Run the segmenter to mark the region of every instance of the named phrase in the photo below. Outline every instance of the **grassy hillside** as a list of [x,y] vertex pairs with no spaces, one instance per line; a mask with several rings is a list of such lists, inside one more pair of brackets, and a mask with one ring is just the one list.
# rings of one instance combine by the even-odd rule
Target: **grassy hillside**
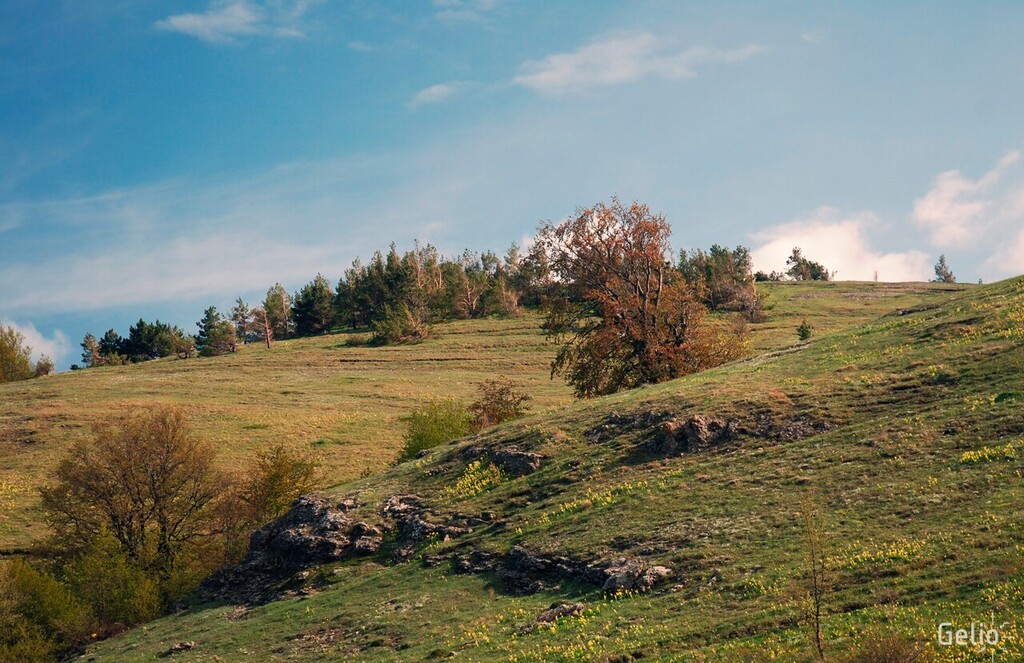
[[[328,483],[341,483],[383,469],[398,455],[403,417],[425,400],[438,397],[472,398],[477,382],[496,375],[508,375],[527,386],[535,412],[543,412],[572,403],[571,390],[559,380],[549,380],[549,365],[555,349],[540,335],[538,315],[526,315],[519,319],[456,322],[439,326],[440,337],[420,345],[378,348],[353,346],[352,341],[365,339],[365,334],[344,334],[279,342],[272,351],[251,345],[230,356],[187,360],[168,359],[131,366],[93,369],[25,382],[0,384],[0,551],[24,547],[46,535],[38,515],[36,491],[73,441],[90,434],[90,423],[132,404],[173,403],[185,406],[196,432],[217,445],[223,465],[234,468],[260,447],[276,443],[314,451],[324,459]],[[859,324],[891,310],[933,300],[962,287],[925,284],[806,283],[765,285],[772,308],[768,322],[751,326],[754,351],[782,348],[795,342],[794,329],[805,316],[821,334]]]
[[[436,451],[427,457],[336,487],[329,494],[357,500],[359,518],[379,523],[381,503],[392,495],[416,494],[433,507],[437,521],[471,523],[471,532],[448,541],[428,539],[415,546],[405,563],[392,563],[398,539],[376,556],[323,566],[292,581],[282,599],[258,606],[205,603],[98,645],[89,655],[100,661],[150,660],[178,642],[194,641],[195,647],[174,660],[418,660],[454,657],[458,660],[804,660],[811,655],[807,629],[799,621],[807,554],[800,514],[808,498],[824,522],[830,585],[825,598],[827,651],[838,656],[886,631],[928,643],[939,660],[985,660],[960,648],[934,647],[939,622],[1006,621],[1005,635],[1018,636],[1024,620],[1024,467],[1024,381],[1024,278],[977,289],[896,294],[902,303],[868,324],[850,327],[834,318],[810,320],[821,332],[806,344],[793,344],[781,323],[763,330],[756,343],[773,350],[729,366],[661,385],[538,413]],[[773,292],[779,310],[798,317],[826,307],[847,308],[854,318],[887,300],[868,296],[888,287],[863,284],[855,288],[786,286]],[[700,414],[730,422],[736,437],[706,451],[667,456],[657,445],[666,421],[683,420]],[[620,557],[668,567],[670,576],[647,593],[609,594],[584,572]],[[518,478],[498,475],[470,462],[477,448],[494,457],[511,446],[543,455],[540,470]],[[538,624],[537,617],[555,603],[583,603],[581,613]],[[1000,656],[1011,661],[1024,657],[1024,641],[1014,636]],[[538,565],[510,566],[525,550]],[[520,596],[525,580],[541,591]]]

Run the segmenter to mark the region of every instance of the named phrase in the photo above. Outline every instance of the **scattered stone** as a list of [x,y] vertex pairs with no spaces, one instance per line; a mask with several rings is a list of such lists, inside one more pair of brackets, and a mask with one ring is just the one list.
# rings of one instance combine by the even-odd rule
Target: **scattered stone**
[[514,478],[524,476],[532,473],[540,468],[544,458],[541,454],[522,450],[514,446],[497,449],[491,449],[481,446],[471,446],[462,451],[462,456],[468,460],[475,460],[486,456],[507,475]]
[[553,622],[562,617],[571,617],[579,615],[583,613],[585,609],[585,604],[581,603],[568,604],[567,602],[553,607],[543,612],[535,619],[535,623],[548,623]]
[[493,454],[492,459],[509,477],[518,477],[530,474],[537,470],[541,467],[543,456],[537,453],[524,451],[514,448],[498,450]]
[[647,591],[654,587],[657,583],[671,574],[671,570],[663,566],[648,566],[640,559],[635,558],[627,560],[620,560],[606,568],[607,579],[603,586],[603,591]]
[[186,642],[181,642],[174,645],[160,655],[162,657],[168,657],[172,655],[192,650],[196,647],[196,643],[193,641],[184,641]]
[[417,495],[396,495],[387,499],[381,509],[381,514],[385,517],[395,520],[400,538],[409,542],[419,542],[433,536],[442,541],[447,541],[471,532],[471,528],[450,524],[454,518],[449,518],[447,523],[439,523],[433,522],[429,519],[437,515],[434,511],[426,507],[425,501]]
[[659,433],[652,442],[653,451],[667,455],[675,455],[683,453],[698,453],[734,439],[736,432],[735,421],[727,421],[722,418],[703,415],[695,415],[684,419],[676,418],[662,423]]

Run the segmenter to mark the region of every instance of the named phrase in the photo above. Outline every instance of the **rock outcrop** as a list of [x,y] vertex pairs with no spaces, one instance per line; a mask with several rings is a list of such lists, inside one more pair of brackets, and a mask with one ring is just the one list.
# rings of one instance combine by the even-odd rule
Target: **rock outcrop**
[[240,603],[262,603],[276,598],[275,586],[298,571],[321,564],[339,561],[351,557],[371,555],[379,552],[384,534],[380,527],[356,520],[347,514],[355,505],[351,499],[336,505],[321,497],[306,495],[297,499],[285,514],[251,534],[248,552],[239,564],[221,570],[206,579],[200,587],[200,593],[207,599],[227,600]]
[[676,418],[663,422],[658,433],[654,438],[651,445],[653,452],[668,455],[676,455],[684,453],[696,453],[703,452],[734,439],[736,434],[736,423],[719,417],[715,417],[697,414],[687,418]]
[[540,468],[544,458],[540,453],[522,450],[514,446],[492,449],[479,446],[473,446],[465,449],[462,454],[467,460],[475,460],[482,457],[486,457],[507,475],[513,478],[524,476],[532,473]]
[[635,558],[626,560],[618,560],[604,570],[607,577],[602,589],[606,591],[616,592],[621,591],[635,591],[644,592],[650,590],[659,582],[670,575],[671,571],[667,567],[654,565],[647,565],[642,559]]
[[[520,545],[516,545],[503,555],[495,552],[478,550],[455,556],[452,560],[453,571],[457,573],[493,573],[500,577],[506,592],[516,595],[529,595],[545,590],[555,589],[564,581],[587,584],[600,587],[606,591],[648,591],[671,574],[671,570],[663,566],[651,565],[638,558],[591,562],[578,561],[564,556],[539,554]],[[436,557],[424,558],[424,566],[435,566],[441,561]]]

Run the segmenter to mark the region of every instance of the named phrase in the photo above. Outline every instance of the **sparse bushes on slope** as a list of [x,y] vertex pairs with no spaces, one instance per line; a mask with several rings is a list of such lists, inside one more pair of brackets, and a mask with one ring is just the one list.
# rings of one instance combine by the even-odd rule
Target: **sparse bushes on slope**
[[296,497],[315,488],[320,463],[308,456],[279,446],[257,454],[252,466],[234,482],[213,467],[213,449],[193,437],[180,408],[163,407],[132,411],[96,424],[93,440],[76,444],[55,472],[55,483],[41,491],[47,519],[55,534],[50,544],[57,553],[50,561],[54,575],[16,559],[0,567],[0,661],[51,660],[75,650],[92,637],[103,637],[153,618],[195,587],[198,581],[224,563],[236,561],[243,553],[248,531],[281,514]]
[[841,663],[927,663],[936,659],[921,644],[907,637],[892,633],[886,633],[872,628],[860,638],[860,644],[840,659]]
[[412,459],[421,451],[435,447],[469,434],[472,430],[472,416],[462,401],[451,399],[431,401],[408,416],[406,432],[404,436],[405,444],[399,457],[400,461]]
[[485,381],[478,386],[480,397],[468,407],[473,416],[473,426],[477,431],[522,416],[526,413],[525,403],[531,400],[530,396],[518,388],[514,382],[506,378],[499,378]]

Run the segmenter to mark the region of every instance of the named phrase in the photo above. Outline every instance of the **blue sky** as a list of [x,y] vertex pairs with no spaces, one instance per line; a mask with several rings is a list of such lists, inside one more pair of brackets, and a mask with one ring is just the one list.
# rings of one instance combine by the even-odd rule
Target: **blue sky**
[[924,280],[941,252],[961,280],[995,280],[1024,272],[1024,9],[1020,3],[742,2],[459,0],[383,2],[323,0],[65,1],[3,0],[0,11],[0,321],[20,327],[34,346],[67,365],[76,360],[82,334],[158,317],[192,330],[205,305],[227,308],[237,295],[256,302],[276,280],[294,290],[320,271],[334,281],[352,261],[394,241],[406,249],[417,238],[450,253],[522,243],[542,219],[557,220],[612,195],[645,201],[670,219],[675,248],[743,244],[753,248],[757,268],[778,269],[794,245],[849,279]]

